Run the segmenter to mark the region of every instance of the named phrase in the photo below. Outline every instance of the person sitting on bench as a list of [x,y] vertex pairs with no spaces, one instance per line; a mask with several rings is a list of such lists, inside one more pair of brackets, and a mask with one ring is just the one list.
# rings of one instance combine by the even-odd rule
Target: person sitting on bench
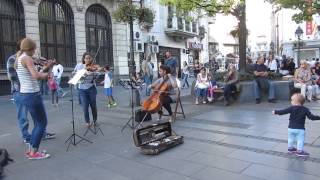
[[271,103],[275,103],[275,90],[273,82],[268,79],[268,74],[267,70],[268,70],[267,66],[264,65],[264,60],[262,56],[259,56],[257,60],[257,64],[255,64],[254,69],[254,74],[255,78],[254,83],[254,89],[256,101],[256,104],[259,104],[261,101],[261,92],[259,91],[267,89],[268,91],[268,101]]
[[237,90],[236,85],[238,81],[238,74],[234,64],[229,64],[228,69],[228,71],[225,77],[224,95],[224,102],[225,106],[226,106],[230,105],[230,97],[232,93],[233,92]]

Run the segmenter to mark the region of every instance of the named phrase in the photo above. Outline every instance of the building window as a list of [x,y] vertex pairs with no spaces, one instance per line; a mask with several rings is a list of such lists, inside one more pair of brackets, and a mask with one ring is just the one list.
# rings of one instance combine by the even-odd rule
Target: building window
[[25,35],[24,11],[22,4],[20,0],[1,0],[0,7],[0,69],[5,69],[6,65],[6,61],[8,57],[16,52],[16,45],[18,40],[22,39]]
[[74,21],[73,14],[72,10],[65,0],[42,0],[39,6],[39,17],[40,33],[40,37],[41,55],[48,58],[54,58],[58,59],[63,66],[68,67],[73,67],[76,62],[75,35],[74,28]]
[[167,26],[168,28],[172,28],[173,26],[173,14],[174,16],[173,7],[172,6],[168,6],[168,13]]
[[183,30],[183,18],[180,17],[176,20],[178,20],[178,30],[184,31]]
[[191,28],[190,30],[190,21],[187,21],[186,19],[185,24],[185,30],[188,32],[190,32]]
[[89,7],[86,13],[86,18],[85,22],[86,26],[86,37],[87,51],[92,53],[94,56],[96,53],[96,63],[100,65],[104,65],[107,64],[112,66],[113,64],[113,56],[112,29],[112,25],[111,18],[109,13],[105,8],[100,5],[95,4]]
[[192,31],[193,33],[197,33],[197,23],[196,22],[192,22]]

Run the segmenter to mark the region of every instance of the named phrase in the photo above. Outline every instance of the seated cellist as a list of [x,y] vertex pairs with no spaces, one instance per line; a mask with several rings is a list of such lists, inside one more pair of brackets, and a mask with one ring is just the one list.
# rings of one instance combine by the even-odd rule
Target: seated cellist
[[[170,72],[170,68],[169,66],[161,65],[159,69],[159,72],[160,78],[155,81],[151,86],[152,89],[156,89],[158,86],[162,84],[164,80],[165,80],[168,87],[165,92],[159,92],[161,93],[160,97],[160,101],[163,107],[167,110],[169,115],[171,116],[169,120],[171,123],[172,119],[172,110],[170,104],[171,103],[173,102],[171,96],[170,98],[170,93],[173,93],[175,87],[176,89],[177,85],[175,78],[171,76]],[[159,116],[159,120],[160,120],[163,114],[162,110],[159,110],[158,112]]]

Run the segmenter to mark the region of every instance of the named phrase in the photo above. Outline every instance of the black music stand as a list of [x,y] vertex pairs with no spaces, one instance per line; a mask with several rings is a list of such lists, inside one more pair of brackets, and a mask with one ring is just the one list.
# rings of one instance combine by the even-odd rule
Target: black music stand
[[[74,86],[73,85],[69,83],[70,84],[71,94],[71,100],[70,98],[71,103],[72,121],[71,120],[72,126],[72,134],[66,139],[65,144],[69,144],[67,146],[67,150],[66,150],[67,152],[71,144],[75,146],[78,144],[82,141],[86,141],[90,143],[94,143],[85,138],[77,134],[76,135],[75,129],[74,112],[74,105],[73,94],[73,90]],[[76,141],[76,137],[80,138],[78,139],[80,140]]]
[[126,127],[130,127],[132,129],[136,128],[135,127],[135,125],[134,120],[135,122],[134,115],[134,102],[133,97],[134,89],[136,89],[134,85],[134,82],[130,79],[125,82],[121,80],[118,82],[126,89],[132,88],[131,89],[131,115],[130,117],[124,126],[122,127],[121,132],[123,132]]
[[83,136],[86,136],[89,131],[93,133],[95,135],[97,135],[99,131],[104,137],[104,134],[100,127],[100,126],[97,122],[97,120],[96,120],[94,121],[90,124],[90,127],[88,127]]

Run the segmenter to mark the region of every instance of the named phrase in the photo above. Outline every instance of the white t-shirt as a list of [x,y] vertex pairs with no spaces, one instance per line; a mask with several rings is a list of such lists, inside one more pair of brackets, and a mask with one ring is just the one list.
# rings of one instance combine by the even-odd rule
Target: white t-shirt
[[63,66],[60,64],[56,65],[54,65],[52,69],[53,76],[58,77],[56,78],[61,78],[61,77],[63,73]]
[[265,65],[272,71],[276,71],[277,69],[277,62],[274,58],[269,64],[267,60],[265,63]]
[[108,88],[112,87],[112,73],[110,72],[106,72],[105,75],[104,84],[104,88]]
[[79,63],[75,66],[74,71],[75,73],[79,71],[80,70],[84,69],[85,65],[83,63]]

